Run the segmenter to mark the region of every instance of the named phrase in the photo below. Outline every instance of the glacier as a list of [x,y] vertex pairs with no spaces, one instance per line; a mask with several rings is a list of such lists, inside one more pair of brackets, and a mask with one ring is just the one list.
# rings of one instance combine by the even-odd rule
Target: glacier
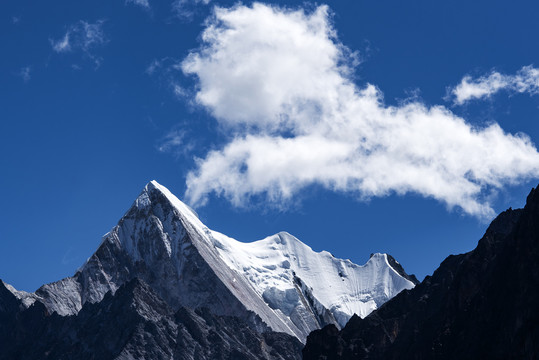
[[304,343],[309,333],[330,323],[342,328],[353,314],[364,317],[403,290],[414,288],[414,282],[400,269],[396,268],[394,259],[385,254],[373,254],[365,265],[357,265],[348,260],[336,258],[326,251],[316,252],[293,236],[283,231],[259,241],[244,243],[212,230],[203,224],[193,210],[156,181],[150,181],[130,208],[115,227],[105,235],[99,248],[72,276],[41,287],[34,293],[20,292],[9,286],[9,290],[27,306],[39,299],[49,311],[64,315],[76,314],[86,302],[100,302],[108,291],[115,292],[120,286],[134,278],[141,278],[172,307],[205,308],[217,315],[238,316],[259,332],[271,330],[291,334]]

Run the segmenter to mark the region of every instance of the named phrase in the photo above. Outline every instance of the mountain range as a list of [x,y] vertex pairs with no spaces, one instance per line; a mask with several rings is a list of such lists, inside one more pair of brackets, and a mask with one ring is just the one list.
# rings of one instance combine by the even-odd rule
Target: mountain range
[[357,265],[348,260],[338,259],[326,251],[316,252],[290,234],[282,232],[252,243],[243,243],[210,229],[201,222],[195,212],[161,185],[154,181],[148,183],[118,224],[104,237],[96,252],[70,277],[43,286],[33,293],[19,291],[2,281],[0,289],[0,358],[97,359],[141,359],[300,359],[302,345],[311,331],[330,325],[337,329],[343,328],[352,316],[366,316],[403,290],[411,289],[418,283],[414,276],[407,275],[400,264],[388,254],[373,254],[365,265]]
[[363,319],[354,315],[341,331],[331,324],[310,334],[303,352],[305,359],[535,359],[539,357],[539,190],[533,188],[527,199],[524,209],[510,209],[500,214],[491,224],[474,250],[464,254],[448,256],[432,276],[427,277],[413,289],[405,290]]
[[394,258],[386,254],[372,254],[368,262],[361,266],[334,257],[328,252],[315,252],[290,234],[283,232],[252,243],[243,243],[206,228],[194,211],[153,180],[145,188],[116,226],[106,234],[97,250],[72,276],[41,287],[34,293],[20,291],[0,280],[0,359],[268,359],[284,360],[415,359],[537,359],[539,355],[539,191],[532,188],[523,209],[507,209],[492,222],[474,250],[464,254],[448,256],[434,273],[419,283],[414,276],[409,276]]

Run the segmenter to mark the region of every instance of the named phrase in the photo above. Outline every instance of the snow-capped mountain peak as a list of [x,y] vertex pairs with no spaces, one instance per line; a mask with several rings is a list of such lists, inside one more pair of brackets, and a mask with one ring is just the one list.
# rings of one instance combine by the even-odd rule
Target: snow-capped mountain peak
[[342,327],[354,313],[363,317],[402,290],[415,286],[391,266],[385,254],[374,254],[365,265],[359,266],[348,260],[336,259],[328,251],[317,252],[288,233],[282,232],[252,243],[243,243],[211,230],[201,222],[194,211],[156,181],[151,181],[144,188],[131,207],[113,229],[105,235],[102,244],[74,276],[42,287],[35,294],[50,310],[65,315],[77,313],[85,302],[99,302],[108,291],[115,292],[121,285],[135,277],[142,279],[173,307],[184,306],[191,308],[205,307],[217,315],[239,316],[261,332],[269,328],[275,331],[289,333],[304,342],[309,332],[330,323]]

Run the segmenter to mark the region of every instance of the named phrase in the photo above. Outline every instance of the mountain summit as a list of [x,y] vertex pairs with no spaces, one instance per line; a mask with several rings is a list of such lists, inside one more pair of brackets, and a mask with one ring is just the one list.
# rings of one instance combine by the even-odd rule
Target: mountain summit
[[199,219],[194,211],[176,197],[166,188],[152,180],[145,187],[131,207],[114,228],[104,236],[100,247],[73,276],[41,287],[34,294],[9,289],[27,307],[36,301],[43,303],[48,312],[66,316],[78,314],[84,304],[101,302],[108,292],[114,293],[124,284],[135,278],[140,279],[172,308],[206,309],[215,315],[237,317],[262,334],[269,330],[290,334],[303,342],[311,331],[332,323],[340,329],[355,314],[364,317],[404,289],[413,289],[415,278],[408,276],[393,258],[385,254],[373,254],[365,265],[359,266],[348,260],[337,259],[325,251],[318,253],[288,233],[282,232],[253,243],[243,243],[207,228]]

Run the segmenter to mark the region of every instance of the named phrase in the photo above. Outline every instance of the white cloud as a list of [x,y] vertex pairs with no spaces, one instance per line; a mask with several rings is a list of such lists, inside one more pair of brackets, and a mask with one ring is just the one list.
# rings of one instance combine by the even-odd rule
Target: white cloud
[[29,66],[28,66],[21,68],[21,70],[19,71],[19,75],[23,80],[25,83],[29,81],[31,78],[31,67]]
[[99,66],[101,60],[93,54],[93,49],[97,47],[105,44],[107,40],[103,30],[104,20],[100,20],[94,23],[89,23],[85,21],[80,21],[68,27],[66,33],[60,38],[56,40],[50,38],[49,40],[54,51],[58,53],[66,53],[74,51],[82,51],[85,55],[91,59]]
[[197,78],[196,102],[207,109],[229,133],[230,140],[223,148],[209,152],[205,157],[197,160],[197,168],[187,175],[187,199],[194,205],[203,204],[211,192],[224,196],[237,206],[245,205],[254,196],[265,195],[270,202],[282,206],[301,190],[315,183],[333,191],[346,192],[361,199],[392,194],[415,193],[441,201],[451,208],[457,205],[467,213],[488,218],[494,214],[489,201],[491,191],[527,178],[539,176],[539,154],[527,136],[507,134],[496,124],[477,129],[442,106],[429,107],[414,100],[398,106],[388,106],[383,103],[381,91],[371,84],[360,87],[350,80],[354,59],[347,48],[340,43],[330,21],[327,6],[321,6],[311,13],[255,3],[250,7],[238,5],[230,9],[216,8],[202,36],[203,44],[182,62],[183,71]]
[[498,72],[494,71],[489,75],[474,79],[470,76],[466,76],[462,79],[461,83],[451,90],[450,94],[454,97],[454,104],[461,105],[468,101],[483,98],[487,98],[502,90],[506,90],[511,92],[536,94],[539,93],[539,70],[530,65],[522,68],[515,75],[504,75]]
[[126,4],[133,4],[142,7],[146,9],[150,9],[150,4],[148,0],[125,0]]
[[146,69],[145,71],[146,75],[155,76],[164,84],[171,89],[174,94],[179,98],[185,98],[189,96],[189,91],[179,84],[177,80],[178,74],[182,71],[181,66],[181,61],[171,57],[166,57],[159,59],[154,59]]
[[172,3],[172,11],[178,18],[183,19],[190,19],[194,15],[197,6],[202,5],[208,5],[211,0],[174,0]]
[[181,61],[172,57],[164,57],[160,59],[154,59],[148,66],[145,71],[147,75],[153,75],[157,73],[169,75],[174,72],[181,71]]
[[162,141],[158,146],[157,149],[161,152],[168,152],[172,150],[174,148],[181,146],[183,142],[184,136],[185,135],[181,132],[174,131],[166,135]]
[[162,67],[162,61],[160,60],[154,59],[146,69],[146,74],[151,75],[153,75],[156,71]]
[[170,153],[178,157],[183,156],[187,156],[194,148],[194,144],[190,138],[186,134],[186,132],[180,129],[175,129],[170,131],[160,140],[158,145],[157,150],[164,153]]
[[71,51],[70,38],[70,31],[69,31],[60,39],[55,41],[50,39],[51,45],[54,51],[60,53],[67,52]]

